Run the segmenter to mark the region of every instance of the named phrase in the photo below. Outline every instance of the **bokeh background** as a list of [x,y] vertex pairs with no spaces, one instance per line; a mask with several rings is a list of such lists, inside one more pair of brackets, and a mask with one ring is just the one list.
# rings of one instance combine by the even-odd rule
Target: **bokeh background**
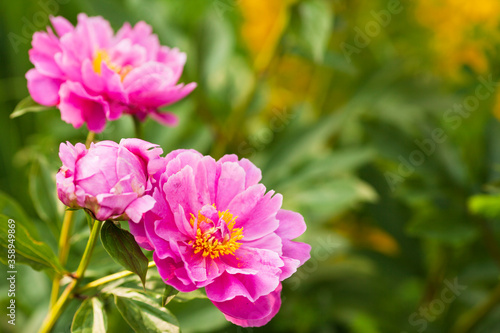
[[[45,28],[48,14],[61,15],[75,23],[78,12],[103,16],[117,29],[126,21],[133,23],[143,20],[152,25],[164,45],[177,47],[189,55],[181,82],[198,81],[198,88],[186,99],[166,109],[180,115],[180,126],[170,129],[148,120],[144,127],[144,139],[161,145],[165,152],[179,148],[193,148],[217,158],[228,152],[248,158],[262,169],[264,185],[284,195],[284,207],[303,213],[309,229],[300,240],[312,243],[312,259],[284,284],[282,310],[265,328],[242,329],[226,322],[220,312],[206,299],[170,303],[169,308],[178,316],[183,332],[326,332],[379,333],[500,332],[500,181],[500,133],[499,52],[500,2],[496,0],[469,1],[465,0],[127,0],[24,0],[0,2],[0,211],[10,216],[27,218],[43,240],[56,250],[63,208],[56,200],[54,178],[60,164],[57,154],[60,141],[84,142],[87,129],[76,129],[61,121],[58,110],[27,114],[14,120],[8,117],[18,102],[28,95],[24,75],[31,66],[28,57],[32,32]],[[51,282],[46,274],[20,265],[17,283],[17,332],[35,332],[48,309]],[[73,233],[69,267],[76,266],[89,234],[84,216],[80,216]],[[121,270],[98,246],[88,272],[89,279]],[[125,117],[109,124],[98,140],[135,136],[131,118]],[[5,265],[0,268],[0,332],[12,332],[4,313],[8,303]],[[74,299],[53,332],[68,332],[79,301]],[[132,332],[110,306],[108,332]]]

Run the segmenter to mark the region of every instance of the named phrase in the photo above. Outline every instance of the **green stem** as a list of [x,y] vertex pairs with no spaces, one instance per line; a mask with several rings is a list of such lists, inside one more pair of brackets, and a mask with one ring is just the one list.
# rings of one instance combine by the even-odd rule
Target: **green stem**
[[500,304],[500,283],[492,292],[487,300],[483,303],[472,309],[468,312],[463,315],[459,319],[451,332],[456,333],[464,333],[471,332],[481,320],[489,314],[496,306]]
[[69,243],[70,233],[73,225],[74,217],[74,210],[66,210],[62,226],[59,242],[59,258],[61,265],[65,265],[67,261],[68,256],[70,247],[70,241]]
[[[125,277],[129,276],[136,273],[134,273],[130,271],[127,270],[119,272],[97,279],[79,288],[74,292],[78,294],[97,287],[102,285],[119,279]],[[149,268],[154,267],[156,266],[155,262],[151,261],[148,265]]]
[[89,263],[102,225],[102,221],[94,221],[90,237],[88,241],[83,255],[75,274],[75,279],[70,282],[61,295],[50,310],[40,328],[39,333],[49,333],[62,313],[64,308],[78,283],[84,275]]
[[52,282],[52,287],[51,292],[49,305],[49,309],[53,308],[59,296],[60,282],[61,277],[59,274],[55,273]]
[[[63,221],[59,241],[59,260],[62,266],[65,266],[68,257],[70,245],[69,240],[74,218],[74,210],[66,210]],[[55,274],[53,279],[51,295],[50,302],[50,308],[52,308],[56,302],[59,295],[60,283],[61,276],[59,274]]]
[[432,300],[436,298],[436,294],[441,290],[442,282],[445,278],[449,259],[445,246],[435,245],[438,247],[433,249],[437,252],[435,259],[430,267],[425,289],[421,299],[419,307],[422,306],[427,306]]
[[82,258],[76,272],[76,279],[81,279],[83,276],[87,268],[91,258],[93,250],[97,241],[103,222],[96,220],[95,219],[89,239]]
[[[74,210],[66,210],[64,217],[60,234],[58,247],[59,251],[59,260],[62,266],[65,266],[68,257],[70,245],[69,240],[74,218]],[[60,282],[61,276],[56,273],[53,278],[52,285],[49,307],[52,308],[55,304],[58,298],[59,294],[60,286]],[[95,138],[95,133],[89,130],[86,140],[85,144],[88,149]]]
[[141,139],[143,139],[142,123],[137,117],[133,116],[132,117],[134,124],[135,134],[136,138]]
[[89,148],[91,143],[94,141],[95,137],[95,132],[89,131],[89,132],[86,139],[85,145],[88,149]]
[[49,333],[52,329],[57,320],[61,314],[73,290],[78,282],[78,280],[74,279],[70,283],[65,289],[54,305],[50,310],[41,327],[38,333]]
[[487,221],[481,218],[479,218],[476,220],[478,224],[484,241],[484,245],[492,258],[494,260],[498,267],[500,267],[500,249],[497,244],[493,231],[491,227]]

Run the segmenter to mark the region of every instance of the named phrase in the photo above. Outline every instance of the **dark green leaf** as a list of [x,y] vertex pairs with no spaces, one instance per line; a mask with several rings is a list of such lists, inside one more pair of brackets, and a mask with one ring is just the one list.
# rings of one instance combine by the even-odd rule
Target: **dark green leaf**
[[[38,270],[45,268],[51,268],[62,275],[66,272],[49,246],[42,242],[35,239],[24,225],[22,220],[13,220],[4,215],[0,215],[0,245],[8,249],[10,245],[14,244],[16,252],[15,254],[17,263],[25,263]],[[9,240],[9,230],[15,230],[15,242],[12,237]],[[16,221],[10,224],[9,221]],[[16,226],[12,228],[8,226]]]
[[164,291],[162,298],[162,306],[166,306],[179,292],[178,290],[169,285],[166,285]]
[[103,309],[103,304],[97,297],[93,297],[85,300],[75,314],[72,324],[71,329],[71,333],[105,333],[107,329],[107,318],[106,314]]
[[24,115],[25,113],[34,112],[39,112],[48,110],[52,108],[53,107],[49,107],[41,105],[35,102],[31,97],[30,95],[19,102],[10,116],[11,119]]
[[0,191],[0,213],[13,219],[17,221],[22,221],[25,227],[30,230],[31,234],[35,237],[39,236],[38,235],[35,226],[32,222],[28,217],[28,216],[20,205],[12,198],[6,194]]
[[142,294],[135,292],[115,294],[115,303],[117,308],[125,320],[135,332],[140,333],[146,332],[151,333],[180,332],[177,319],[168,310]]
[[101,231],[101,240],[104,247],[109,254],[114,260],[125,268],[137,274],[140,278],[144,286],[148,267],[148,260],[135,240],[132,234],[116,225],[111,221],[107,220],[104,224]]

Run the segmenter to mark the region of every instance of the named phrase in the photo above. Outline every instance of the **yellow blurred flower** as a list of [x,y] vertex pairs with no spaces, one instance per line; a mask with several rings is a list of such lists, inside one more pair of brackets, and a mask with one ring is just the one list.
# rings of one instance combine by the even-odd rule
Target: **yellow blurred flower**
[[310,62],[298,56],[285,54],[279,56],[275,56],[276,49],[289,21],[290,7],[297,0],[241,0],[238,2],[243,18],[243,23],[241,27],[241,34],[254,60],[254,67],[257,72],[266,70],[269,84],[269,93],[264,115],[276,108],[281,109],[286,109],[296,103],[304,100],[311,91],[310,85],[314,68]]
[[242,36],[253,56],[255,68],[259,71],[265,69],[271,60],[276,47],[289,20],[289,7],[296,0],[240,0],[238,1],[244,21],[241,28]]
[[271,71],[269,80],[270,84],[270,104],[278,107],[291,106],[298,102],[304,101],[308,97],[308,93],[311,93],[311,88],[314,66],[306,60],[298,56],[290,55],[285,55],[280,57],[270,70]]
[[433,33],[431,46],[436,56],[436,64],[439,70],[445,74],[454,77],[459,76],[460,69],[465,65],[471,68],[478,73],[483,73],[487,71],[489,66],[486,53],[493,40],[498,41],[499,37],[496,31],[500,22],[500,0],[483,0],[479,1],[461,0],[419,0],[416,4],[416,15],[417,21]]

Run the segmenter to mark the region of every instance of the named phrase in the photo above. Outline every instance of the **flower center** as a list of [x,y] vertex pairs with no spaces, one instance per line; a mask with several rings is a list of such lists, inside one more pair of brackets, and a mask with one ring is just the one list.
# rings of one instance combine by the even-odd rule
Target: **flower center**
[[96,73],[101,75],[101,67],[102,61],[113,71],[119,74],[121,78],[121,81],[123,81],[125,77],[133,68],[130,64],[122,67],[112,62],[108,53],[106,50],[99,50],[94,58],[93,63],[93,68]]
[[[190,224],[196,228],[196,239],[189,241],[188,245],[192,245],[195,254],[201,252],[204,257],[210,256],[213,259],[223,255],[229,254],[234,255],[236,250],[241,246],[240,240],[244,237],[242,233],[243,228],[234,228],[236,218],[227,210],[223,212],[216,211],[214,207],[212,212],[203,209],[199,211],[197,217],[191,214]],[[204,215],[209,215],[208,217]]]

